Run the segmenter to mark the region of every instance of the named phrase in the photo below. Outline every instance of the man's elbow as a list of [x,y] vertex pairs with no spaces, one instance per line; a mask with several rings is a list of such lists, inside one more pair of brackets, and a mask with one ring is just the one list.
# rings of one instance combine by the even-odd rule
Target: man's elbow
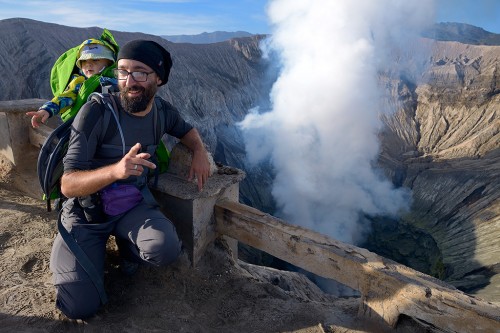
[[67,198],[71,198],[71,197],[75,196],[73,192],[72,194],[71,187],[69,184],[68,174],[63,174],[62,178],[61,176],[60,186],[60,190],[62,194],[63,195]]
[[60,188],[61,194],[68,198],[72,196],[69,196],[70,193],[69,193],[65,182],[61,179],[61,183]]

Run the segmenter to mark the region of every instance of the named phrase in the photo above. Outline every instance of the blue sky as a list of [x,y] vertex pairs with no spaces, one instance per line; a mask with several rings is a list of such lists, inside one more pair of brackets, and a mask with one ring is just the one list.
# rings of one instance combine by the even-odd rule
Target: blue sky
[[[246,31],[252,33],[271,33],[266,14],[267,0],[155,0],[146,1],[138,0],[133,1],[125,0],[117,2],[97,0],[74,1],[6,0],[0,0],[0,19],[22,17],[74,27],[89,27],[96,26],[113,30],[133,32],[141,32],[160,35],[197,34],[204,32],[223,31]],[[458,22],[467,23],[481,27],[491,32],[500,33],[500,0],[436,0],[436,22]]]
[[500,33],[500,0],[436,0],[436,22],[458,22],[471,24],[482,28],[488,31],[496,33]]

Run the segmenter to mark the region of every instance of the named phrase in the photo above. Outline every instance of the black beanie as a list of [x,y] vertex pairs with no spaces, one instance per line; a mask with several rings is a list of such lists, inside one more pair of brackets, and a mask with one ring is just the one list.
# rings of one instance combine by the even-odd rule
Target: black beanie
[[162,82],[159,86],[161,86],[167,83],[172,63],[170,53],[159,44],[153,41],[145,40],[132,40],[121,47],[118,54],[117,61],[121,59],[129,59],[138,61],[144,63],[157,73]]

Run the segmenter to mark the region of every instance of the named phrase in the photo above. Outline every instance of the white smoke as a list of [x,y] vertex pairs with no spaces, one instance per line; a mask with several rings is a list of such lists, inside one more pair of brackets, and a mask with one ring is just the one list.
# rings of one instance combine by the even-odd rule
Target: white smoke
[[366,228],[359,217],[364,214],[373,215],[396,215],[399,211],[408,207],[410,194],[405,189],[395,189],[389,181],[372,167],[380,150],[377,134],[381,127],[380,114],[394,111],[380,109],[380,93],[377,79],[378,71],[388,64],[390,52],[394,45],[413,40],[412,34],[432,20],[432,0],[366,0],[362,1],[342,0],[274,0],[269,3],[268,13],[273,29],[267,48],[279,54],[281,72],[271,91],[272,111],[260,114],[253,111],[240,124],[245,137],[248,160],[254,164],[269,158],[276,172],[272,191],[280,210],[276,214],[289,222],[321,232],[346,242],[355,243],[361,239]]

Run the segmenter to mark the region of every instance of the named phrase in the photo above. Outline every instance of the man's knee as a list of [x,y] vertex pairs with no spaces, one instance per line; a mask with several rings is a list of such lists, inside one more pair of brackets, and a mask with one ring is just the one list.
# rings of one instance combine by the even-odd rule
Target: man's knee
[[181,241],[180,241],[175,228],[171,221],[164,219],[152,219],[147,222],[145,227],[139,235],[137,242],[141,258],[151,264],[157,266],[168,265],[177,259],[181,251]]
[[177,235],[176,233],[174,238],[173,237],[166,242],[164,246],[163,254],[161,258],[160,265],[166,265],[170,264],[176,260],[179,256],[181,252],[181,244],[182,244]]
[[73,282],[56,285],[57,294],[56,305],[69,319],[85,319],[91,317],[99,310],[101,303],[99,295],[91,281],[77,281]]
[[158,266],[162,266],[167,265],[173,262],[177,259],[180,254],[181,250],[181,242],[176,234],[166,236],[163,240],[148,244],[149,245],[142,249],[141,257],[149,263]]

